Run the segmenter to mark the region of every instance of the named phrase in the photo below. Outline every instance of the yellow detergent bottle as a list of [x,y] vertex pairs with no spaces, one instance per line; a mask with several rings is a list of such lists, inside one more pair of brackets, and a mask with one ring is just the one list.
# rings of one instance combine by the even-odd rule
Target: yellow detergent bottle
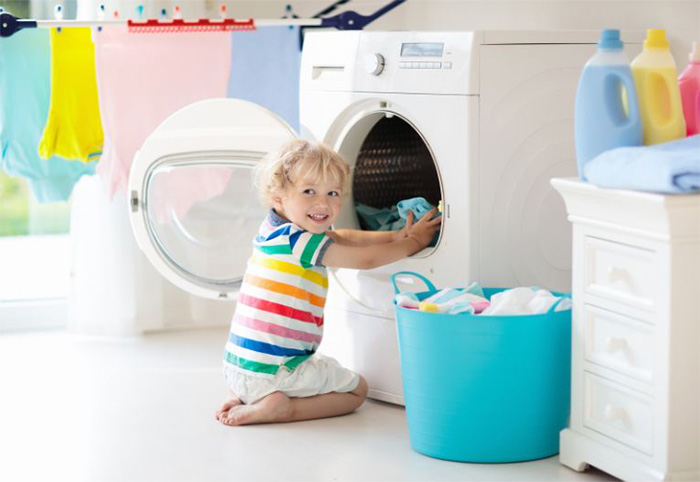
[[632,61],[631,66],[638,97],[643,128],[643,144],[648,145],[661,143],[684,137],[686,129],[677,77],[676,65],[669,49],[669,44],[665,36],[665,31],[657,29],[648,29],[642,52]]

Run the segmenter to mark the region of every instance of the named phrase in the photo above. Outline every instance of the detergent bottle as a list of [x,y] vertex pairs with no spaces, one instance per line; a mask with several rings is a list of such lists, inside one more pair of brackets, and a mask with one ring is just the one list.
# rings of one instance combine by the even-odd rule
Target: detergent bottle
[[700,133],[700,47],[697,42],[693,42],[688,65],[678,78],[681,98],[686,125],[686,135],[691,136]]
[[642,144],[642,128],[638,101],[629,61],[624,52],[619,30],[602,30],[597,52],[584,66],[577,89],[575,105],[575,144],[579,177],[584,180],[583,167],[590,160],[602,152],[613,148],[625,146],[638,146]]
[[644,145],[661,143],[684,137],[686,131],[677,79],[676,65],[669,49],[669,44],[665,36],[665,30],[649,29],[644,43],[643,50],[633,61],[631,65],[639,100],[639,104],[643,127]]

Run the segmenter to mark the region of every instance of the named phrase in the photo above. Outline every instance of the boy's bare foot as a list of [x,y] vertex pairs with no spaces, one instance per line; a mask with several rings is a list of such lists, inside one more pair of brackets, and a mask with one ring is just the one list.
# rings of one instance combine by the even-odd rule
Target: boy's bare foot
[[252,424],[290,421],[292,413],[292,402],[287,396],[280,392],[274,392],[256,403],[249,405],[238,404],[231,406],[226,414],[219,417],[219,420],[226,425],[233,426]]
[[217,412],[215,412],[215,417],[217,420],[221,420],[221,418],[227,416],[230,409],[243,403],[237,398],[233,397],[225,402]]

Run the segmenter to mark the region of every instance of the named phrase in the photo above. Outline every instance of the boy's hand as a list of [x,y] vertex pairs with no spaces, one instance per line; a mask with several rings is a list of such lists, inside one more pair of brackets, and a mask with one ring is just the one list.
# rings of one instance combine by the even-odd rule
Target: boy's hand
[[442,214],[434,218],[434,217],[438,212],[437,208],[434,208],[427,213],[417,222],[413,224],[413,217],[412,212],[408,214],[406,227],[396,234],[402,233],[405,229],[405,236],[416,241],[418,248],[414,253],[426,248],[432,240],[435,233],[439,230],[442,219]]
[[[434,237],[435,232],[439,230],[441,222],[441,216],[432,219],[437,213],[437,209],[433,209],[414,224],[412,214],[407,215],[407,223],[404,229],[392,233],[393,242],[386,242],[386,236],[384,242],[358,245],[344,244],[336,242],[330,245],[324,255],[323,260],[324,265],[330,267],[358,269],[371,269],[391,263],[416,253],[426,247]],[[380,234],[388,234],[387,231]]]
[[393,241],[399,241],[407,237],[408,233],[411,228],[413,224],[414,215],[412,211],[409,211],[407,215],[406,224],[401,230],[394,232]]

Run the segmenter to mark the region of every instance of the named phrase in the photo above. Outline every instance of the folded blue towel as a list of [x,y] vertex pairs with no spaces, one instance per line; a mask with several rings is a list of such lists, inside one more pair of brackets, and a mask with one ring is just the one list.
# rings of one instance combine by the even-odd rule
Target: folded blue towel
[[691,193],[700,191],[700,134],[691,137],[656,145],[637,147],[623,147],[603,152],[584,166],[584,175],[590,183],[602,187],[671,193]]

